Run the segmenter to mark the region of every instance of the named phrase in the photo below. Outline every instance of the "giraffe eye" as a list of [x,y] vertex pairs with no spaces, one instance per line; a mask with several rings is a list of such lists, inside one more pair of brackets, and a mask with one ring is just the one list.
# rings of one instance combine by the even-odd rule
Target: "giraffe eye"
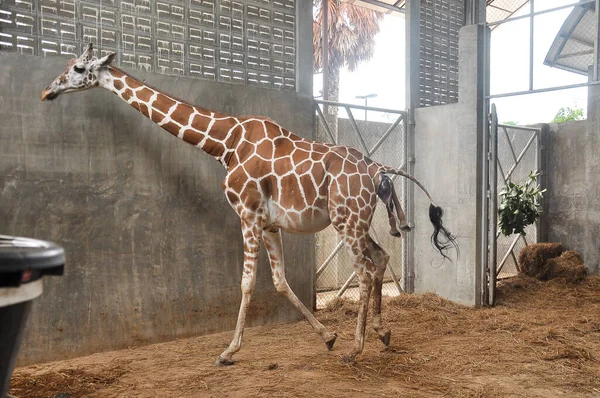
[[80,74],[84,72],[85,70],[86,69],[81,67],[75,66],[73,67],[75,68],[73,68],[75,72]]

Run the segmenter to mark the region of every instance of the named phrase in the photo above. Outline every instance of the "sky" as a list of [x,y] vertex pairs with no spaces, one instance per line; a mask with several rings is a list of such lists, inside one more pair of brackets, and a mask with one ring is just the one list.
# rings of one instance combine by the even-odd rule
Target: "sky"
[[[359,66],[357,70],[351,73],[346,70],[341,71],[340,98],[341,102],[365,105],[363,100],[354,97],[374,93],[378,96],[367,101],[369,106],[394,109],[405,109],[405,29],[404,18],[386,15],[380,26],[380,32],[376,37],[375,53],[372,60]],[[529,85],[529,18],[497,26],[492,32],[491,49],[491,94],[527,90]],[[585,116],[587,104],[587,87],[574,89],[493,99],[496,105],[500,122],[509,121],[524,124],[550,122],[560,108],[566,106],[583,108]],[[586,77],[543,65],[544,58],[562,24],[572,9],[568,8],[536,17],[534,22],[534,89],[586,82]],[[536,3],[536,11],[573,3],[575,0],[546,0]],[[317,73],[314,77],[314,91],[317,96],[322,87],[322,75]],[[389,120],[389,116],[378,113],[368,113],[369,120]],[[517,15],[525,14],[530,11],[527,4]],[[354,113],[357,118],[364,119],[364,111]]]

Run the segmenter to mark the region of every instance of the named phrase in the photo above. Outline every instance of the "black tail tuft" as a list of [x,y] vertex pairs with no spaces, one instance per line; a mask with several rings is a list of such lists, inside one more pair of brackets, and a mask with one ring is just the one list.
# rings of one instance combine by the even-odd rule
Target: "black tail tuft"
[[[459,249],[456,241],[456,237],[451,234],[443,225],[442,220],[443,211],[441,207],[438,207],[431,204],[429,208],[429,217],[431,222],[434,227],[434,231],[431,236],[432,245],[440,252],[443,257],[449,259],[444,252],[452,247],[456,249],[458,256]],[[440,241],[440,232],[443,238]]]

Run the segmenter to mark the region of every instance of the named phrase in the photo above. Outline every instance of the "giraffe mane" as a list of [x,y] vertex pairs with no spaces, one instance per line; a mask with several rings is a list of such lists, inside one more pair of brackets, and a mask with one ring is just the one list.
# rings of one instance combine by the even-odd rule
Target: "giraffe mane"
[[[219,112],[192,104],[189,100],[186,100],[176,97],[169,93],[166,93],[162,90],[132,75],[131,73],[113,65],[110,65],[110,68],[131,78],[142,84],[150,89],[163,94],[176,101],[192,106],[197,107],[209,112],[212,112],[219,116],[226,115],[223,113]],[[274,120],[269,117],[260,115],[244,115],[236,117],[243,120],[252,119],[259,119],[273,123],[279,126]],[[77,59],[73,59],[74,63]]]

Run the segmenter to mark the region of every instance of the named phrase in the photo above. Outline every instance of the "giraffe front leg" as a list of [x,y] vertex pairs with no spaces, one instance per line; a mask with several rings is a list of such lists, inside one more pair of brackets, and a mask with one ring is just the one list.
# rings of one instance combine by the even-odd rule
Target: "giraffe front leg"
[[256,271],[258,260],[260,245],[260,228],[254,226],[242,221],[242,229],[244,240],[244,259],[243,272],[241,285],[242,297],[236,327],[233,338],[229,346],[217,359],[215,364],[220,366],[231,365],[233,364],[232,356],[241,349],[246,314],[255,285],[256,281]]
[[269,257],[272,273],[273,282],[276,290],[288,298],[291,303],[302,313],[313,328],[321,337],[330,351],[331,351],[338,334],[329,332],[314,316],[299,299],[291,289],[287,281],[285,276],[284,257],[282,247],[282,239],[280,230],[274,231],[263,230],[263,240]]

